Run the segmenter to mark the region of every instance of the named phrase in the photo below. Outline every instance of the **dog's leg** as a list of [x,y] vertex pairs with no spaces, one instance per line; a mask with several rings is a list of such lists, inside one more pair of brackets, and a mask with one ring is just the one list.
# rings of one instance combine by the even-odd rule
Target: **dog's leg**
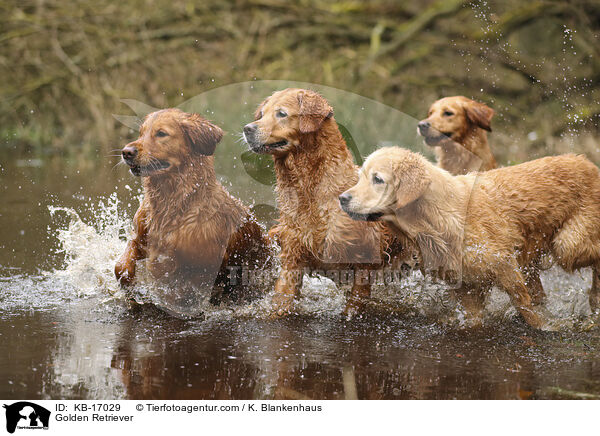
[[[263,278],[259,277],[272,269],[272,256],[275,254],[270,241],[264,233],[262,228],[248,215],[246,221],[230,238],[220,270],[210,300],[211,304],[219,304],[225,295],[234,302],[248,300],[265,293],[262,285],[267,281]],[[244,278],[249,279],[246,283]],[[270,285],[274,284],[271,279]]]
[[369,298],[371,291],[371,287],[370,283],[362,283],[357,280],[355,271],[355,282],[354,282],[343,313],[343,316],[348,319],[363,311],[366,300]]
[[592,269],[593,276],[592,285],[589,296],[589,301],[592,312],[596,313],[600,311],[600,265],[595,265]]
[[589,301],[592,312],[596,312],[600,311],[600,264],[598,260],[597,229],[595,219],[586,218],[580,215],[575,215],[563,225],[562,229],[558,232],[553,241],[553,255],[562,268],[569,272],[585,266],[592,266],[593,274],[592,285],[589,296]]
[[483,322],[483,316],[485,305],[486,290],[484,288],[469,286],[464,284],[453,292],[465,310],[467,315],[465,321],[466,327],[473,328],[480,327]]
[[525,271],[525,280],[531,296],[532,304],[535,306],[541,305],[545,299],[545,293],[539,276],[539,272],[536,266],[533,265],[528,267]]
[[272,308],[271,317],[282,317],[292,312],[293,303],[295,298],[299,296],[301,285],[302,287],[303,271],[299,268],[290,268],[288,267],[281,270],[279,277],[275,284],[275,293],[272,299]]
[[117,262],[114,269],[115,275],[120,285],[124,287],[128,287],[132,285],[135,278],[136,261],[146,258],[146,252],[145,248],[147,233],[147,229],[145,221],[145,210],[142,204],[134,216],[135,235],[128,243],[125,251]]
[[135,278],[136,261],[143,258],[141,249],[136,239],[133,239],[128,242],[125,252],[121,256],[115,265],[114,271],[118,282],[123,287],[128,287],[132,285]]
[[529,290],[525,283],[525,279],[515,261],[504,265],[499,265],[496,270],[499,284],[509,295],[513,304],[521,314],[527,323],[534,328],[546,330],[551,330],[554,328],[549,324],[550,318],[550,314],[541,307],[534,307]]

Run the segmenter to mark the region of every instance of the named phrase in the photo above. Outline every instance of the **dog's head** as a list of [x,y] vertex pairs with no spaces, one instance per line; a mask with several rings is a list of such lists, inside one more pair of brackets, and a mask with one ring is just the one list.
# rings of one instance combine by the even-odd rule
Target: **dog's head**
[[175,171],[193,155],[200,155],[209,156],[213,154],[217,144],[223,136],[223,131],[217,126],[196,114],[185,113],[178,109],[164,109],[147,115],[141,127],[138,139],[126,145],[122,151],[123,160],[130,168],[131,173],[137,176],[149,176],[166,174]]
[[433,103],[430,108],[428,113],[428,117],[418,123],[418,133],[423,136],[427,144],[433,146],[437,145],[444,139],[449,138],[455,142],[462,143],[462,141],[473,128],[480,128],[491,132],[491,120],[494,114],[494,110],[483,104],[461,96],[443,98]]
[[340,206],[349,216],[357,220],[365,220],[370,221],[391,218],[400,210],[411,205],[425,194],[431,182],[431,177],[428,171],[425,159],[419,154],[397,147],[387,147],[378,150],[369,156],[360,170],[358,183],[353,187],[339,196]]
[[303,136],[317,132],[321,127],[324,121],[332,117],[333,110],[326,100],[316,92],[308,90],[289,88],[275,93],[260,104],[255,113],[255,121],[246,125],[243,130],[244,138],[251,149],[258,153],[267,153],[275,155],[284,155],[300,145]]

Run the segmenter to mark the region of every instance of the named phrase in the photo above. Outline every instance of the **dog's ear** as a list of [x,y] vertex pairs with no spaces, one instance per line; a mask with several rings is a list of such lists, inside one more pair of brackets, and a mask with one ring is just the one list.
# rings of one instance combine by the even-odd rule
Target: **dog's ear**
[[209,156],[214,154],[217,145],[222,138],[224,133],[222,129],[204,118],[197,114],[186,114],[181,124],[182,129],[187,142],[192,150],[200,154]]
[[315,92],[311,91],[302,91],[298,93],[299,113],[299,129],[301,133],[308,133],[317,131],[320,127],[324,120],[333,116],[333,109],[322,96]]
[[492,131],[491,126],[491,120],[495,113],[493,109],[482,103],[477,102],[473,101],[470,101],[464,105],[464,107],[467,119],[472,123],[490,132]]
[[431,177],[427,172],[425,168],[417,167],[411,167],[403,172],[401,175],[397,175],[398,179],[396,190],[396,208],[400,209],[410,204],[422,196],[431,183]]

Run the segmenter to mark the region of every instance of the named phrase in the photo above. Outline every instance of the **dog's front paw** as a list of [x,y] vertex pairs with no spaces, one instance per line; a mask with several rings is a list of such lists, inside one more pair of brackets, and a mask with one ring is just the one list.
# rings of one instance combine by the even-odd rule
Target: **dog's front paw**
[[342,314],[343,319],[350,320],[354,318],[363,314],[365,310],[365,301],[362,299],[350,298],[347,302]]
[[533,327],[543,331],[558,331],[568,327],[569,323],[567,320],[561,319],[557,319],[545,306],[536,306],[528,311],[532,315],[526,316],[528,312],[522,312],[523,315],[528,324]]
[[460,324],[458,329],[462,330],[472,330],[479,329],[483,327],[483,317],[480,315],[471,315],[466,317],[465,318]]
[[133,284],[135,276],[135,267],[128,263],[120,261],[116,263],[114,270],[115,276],[120,285],[125,288],[129,287]]
[[270,318],[275,319],[284,317],[292,313],[293,308],[294,304],[294,296],[286,294],[275,294],[272,298],[271,303]]
[[539,329],[543,331],[552,332],[560,331],[562,329],[566,326],[566,322],[562,322],[555,320],[546,320],[540,325]]

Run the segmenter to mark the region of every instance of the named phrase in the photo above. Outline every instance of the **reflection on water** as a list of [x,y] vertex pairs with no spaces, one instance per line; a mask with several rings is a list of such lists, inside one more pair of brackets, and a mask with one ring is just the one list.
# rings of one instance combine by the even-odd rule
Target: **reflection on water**
[[582,392],[600,397],[600,350],[597,333],[546,334],[533,332],[521,323],[498,324],[494,328],[467,333],[444,329],[421,318],[399,319],[392,317],[342,322],[336,317],[298,317],[274,322],[239,318],[210,322],[176,320],[150,308],[133,313],[118,304],[81,300],[47,311],[23,311],[1,319],[4,354],[0,359],[0,396],[6,398],[79,398],[180,399],[292,399],[315,398],[340,399],[356,396],[365,399],[503,398],[509,399],[578,397]]

